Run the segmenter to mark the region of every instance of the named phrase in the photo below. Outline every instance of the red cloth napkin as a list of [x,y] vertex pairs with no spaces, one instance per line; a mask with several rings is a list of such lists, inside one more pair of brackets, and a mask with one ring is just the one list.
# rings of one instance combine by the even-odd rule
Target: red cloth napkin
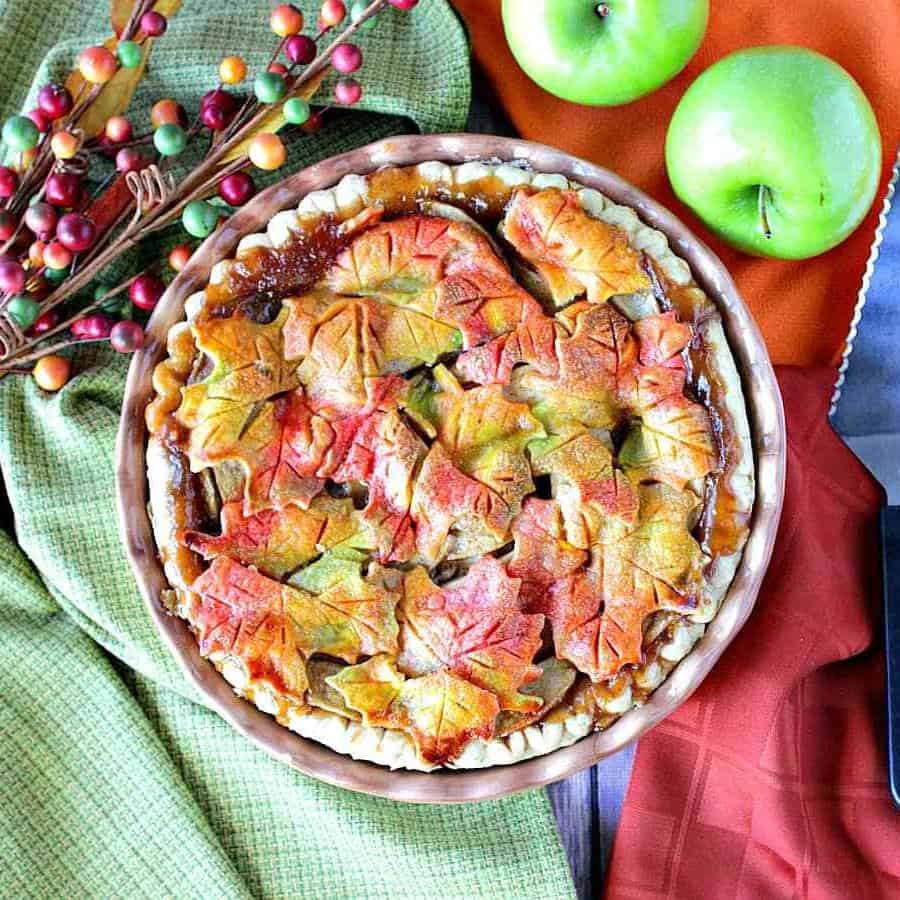
[[700,688],[678,711],[641,740],[614,845],[606,892],[614,900],[804,897],[819,900],[900,896],[900,814],[889,801],[885,749],[883,642],[877,532],[880,487],[830,429],[825,417],[834,375],[833,369],[806,370],[783,368],[779,373],[788,422],[788,476],[785,506],[774,557],[753,615]]

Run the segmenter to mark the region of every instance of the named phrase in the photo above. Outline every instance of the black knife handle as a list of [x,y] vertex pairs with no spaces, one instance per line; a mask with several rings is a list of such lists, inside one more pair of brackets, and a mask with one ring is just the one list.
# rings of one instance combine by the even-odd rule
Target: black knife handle
[[895,804],[900,808],[900,506],[885,506],[881,513],[881,533],[886,646],[888,749],[889,778],[891,793]]

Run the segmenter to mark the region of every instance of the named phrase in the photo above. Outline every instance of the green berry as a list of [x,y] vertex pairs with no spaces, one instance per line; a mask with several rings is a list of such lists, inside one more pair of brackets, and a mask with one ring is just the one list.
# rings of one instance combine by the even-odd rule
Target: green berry
[[260,103],[267,104],[276,102],[285,94],[286,88],[285,82],[282,76],[275,72],[270,72],[266,71],[259,74],[255,80],[254,85],[254,91],[256,96]]
[[140,45],[130,40],[119,42],[117,49],[117,54],[122,67],[130,69],[137,68],[140,64],[142,57],[142,51]]
[[40,308],[38,303],[30,297],[20,295],[12,298],[7,305],[6,310],[9,316],[23,331],[31,327],[38,317],[40,313]]
[[[350,7],[350,16],[353,23],[357,22],[358,20],[369,6],[370,0],[354,0]],[[373,16],[364,23],[359,29],[360,32],[368,31],[376,25],[377,20],[377,16]]]
[[187,143],[187,136],[185,130],[176,124],[164,124],[154,132],[153,141],[158,152],[164,157],[179,155],[185,148]]
[[300,125],[304,124],[309,118],[311,113],[309,105],[306,100],[298,97],[287,99],[283,106],[283,113],[286,120],[291,124]]
[[68,267],[60,269],[45,268],[43,274],[44,279],[49,282],[54,283],[62,282],[68,275],[70,270]]
[[38,128],[32,120],[26,116],[16,115],[9,118],[4,124],[2,130],[2,140],[11,149],[17,151],[25,151],[35,146],[38,142],[40,135]]
[[[130,313],[130,302],[126,295],[124,303],[122,293],[121,294],[111,297],[101,304],[100,310],[107,315],[116,316],[121,315],[127,318]],[[95,288],[93,294],[94,302],[98,301],[112,290],[114,286],[106,283],[100,283]],[[129,309],[129,313],[123,313],[124,308]]]
[[215,207],[206,201],[196,200],[188,204],[183,211],[182,223],[186,231],[191,235],[198,238],[205,238],[215,229],[219,214]]

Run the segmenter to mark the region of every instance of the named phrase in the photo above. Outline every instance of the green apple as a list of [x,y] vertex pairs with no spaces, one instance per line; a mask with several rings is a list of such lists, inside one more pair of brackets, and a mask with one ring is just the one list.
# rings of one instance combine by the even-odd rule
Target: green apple
[[618,105],[630,102],[658,88],[682,70],[699,47],[707,25],[709,0],[517,0],[502,0],[502,15],[507,41],[519,65],[542,88],[566,100],[589,105]]
[[670,123],[666,144],[667,169],[674,191],[721,239],[750,254],[800,260],[822,253],[844,240],[860,223],[872,204],[881,173],[881,142],[875,116],[863,91],[846,70],[825,56],[801,47],[771,46],[742,50],[722,59],[699,76],[682,98]]

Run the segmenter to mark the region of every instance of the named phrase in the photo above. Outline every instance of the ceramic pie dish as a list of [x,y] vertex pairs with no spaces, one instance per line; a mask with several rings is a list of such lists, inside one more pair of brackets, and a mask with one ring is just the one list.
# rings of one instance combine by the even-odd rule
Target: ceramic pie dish
[[154,619],[191,676],[232,723],[301,770],[356,789],[408,799],[447,800],[494,796],[559,778],[616,749],[677,705],[699,682],[749,613],[771,551],[783,490],[783,424],[777,386],[757,332],[720,263],[673,218],[609,173],[540,146],[498,138],[448,136],[393,139],[335,158],[287,179],[252,201],[206,242],[172,285],[151,320],[148,344],[131,365],[120,436],[120,500],[129,552]]

